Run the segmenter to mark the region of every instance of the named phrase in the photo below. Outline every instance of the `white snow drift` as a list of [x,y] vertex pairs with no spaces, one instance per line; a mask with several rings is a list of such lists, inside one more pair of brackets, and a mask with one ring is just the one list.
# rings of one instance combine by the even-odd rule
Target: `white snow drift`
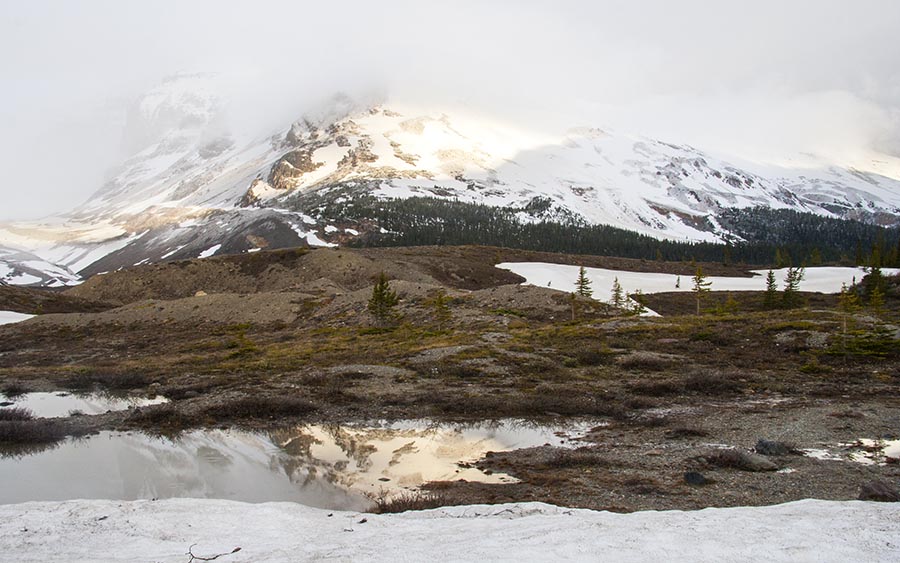
[[0,506],[0,559],[19,562],[78,561],[187,561],[189,548],[196,555],[210,557],[222,553],[221,562],[370,561],[401,562],[410,561],[614,561],[618,562],[683,561],[887,562],[900,560],[900,507],[896,504],[807,500],[775,506],[620,514],[561,508],[539,503],[462,506],[392,515],[377,515],[322,510],[289,503],[249,504],[218,500],[173,499],[160,501],[77,501]]
[[[692,287],[691,276],[679,276],[671,274],[638,272],[597,268],[584,268],[592,284],[595,299],[606,301],[610,299],[613,283],[617,278],[625,293],[634,293],[639,290],[644,293],[675,292],[690,292]],[[500,263],[497,267],[511,271],[525,278],[527,284],[568,292],[574,292],[580,266],[535,262],[516,263]],[[840,292],[842,284],[850,285],[866,275],[865,269],[844,267],[812,267],[805,269],[803,280],[800,284],[800,291],[835,293]],[[767,270],[753,270],[754,277],[732,277],[710,276],[706,280],[712,282],[710,289],[714,291],[765,291]],[[788,269],[774,270],[780,289]],[[900,274],[900,269],[881,269],[884,275]]]
[[8,311],[0,311],[0,325],[9,324],[20,322],[28,319],[33,317],[34,315],[25,314],[16,312]]

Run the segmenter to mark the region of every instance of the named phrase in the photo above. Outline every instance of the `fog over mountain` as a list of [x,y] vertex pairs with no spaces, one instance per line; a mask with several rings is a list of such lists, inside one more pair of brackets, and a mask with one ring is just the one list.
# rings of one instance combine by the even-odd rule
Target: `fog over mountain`
[[0,219],[31,218],[71,209],[101,187],[111,168],[165,132],[134,126],[134,102],[169,76],[186,72],[215,73],[216,97],[222,101],[221,129],[261,134],[287,125],[339,91],[359,100],[462,110],[537,132],[557,133],[574,126],[601,126],[778,164],[787,155],[806,152],[845,166],[871,159],[872,153],[900,154],[900,49],[896,49],[900,4],[875,0],[850,4],[835,1],[755,2],[752,6],[714,5],[708,2],[566,2],[561,5],[533,2],[462,2],[440,6],[411,2],[302,3],[270,0],[252,3],[221,1],[127,3],[108,1],[18,3],[5,7],[0,29],[0,69],[6,86],[0,94],[0,165],[6,173]]

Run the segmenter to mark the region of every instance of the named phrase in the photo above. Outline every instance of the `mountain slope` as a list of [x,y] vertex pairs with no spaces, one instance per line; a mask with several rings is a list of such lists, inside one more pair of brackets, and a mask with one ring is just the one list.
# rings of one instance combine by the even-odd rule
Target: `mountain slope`
[[12,283],[67,284],[87,275],[141,263],[281,247],[343,243],[383,228],[374,221],[321,215],[322,203],[341,203],[363,196],[382,198],[432,197],[520,209],[519,221],[561,220],[613,225],[658,238],[712,242],[737,237],[716,219],[727,208],[763,207],[796,210],[890,225],[900,222],[900,165],[890,158],[866,163],[866,171],[823,164],[805,155],[783,166],[762,165],[705,153],[692,147],[587,128],[573,129],[561,136],[539,134],[465,114],[382,107],[361,108],[342,96],[284,130],[253,136],[229,132],[225,124],[224,104],[213,94],[206,76],[181,76],[168,81],[139,101],[130,115],[126,138],[135,151],[93,197],[70,213],[42,221],[0,225],[0,245],[7,248],[0,257],[0,275]]

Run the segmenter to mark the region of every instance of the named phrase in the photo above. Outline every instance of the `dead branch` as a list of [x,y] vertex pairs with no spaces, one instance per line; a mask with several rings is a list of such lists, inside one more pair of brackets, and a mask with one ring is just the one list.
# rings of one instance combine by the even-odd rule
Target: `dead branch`
[[240,551],[242,547],[235,547],[231,552],[221,553],[216,555],[210,556],[202,556],[193,554],[192,549],[198,544],[192,544],[189,548],[187,555],[189,555],[191,559],[187,563],[191,563],[195,561],[212,561],[221,557],[229,555]]

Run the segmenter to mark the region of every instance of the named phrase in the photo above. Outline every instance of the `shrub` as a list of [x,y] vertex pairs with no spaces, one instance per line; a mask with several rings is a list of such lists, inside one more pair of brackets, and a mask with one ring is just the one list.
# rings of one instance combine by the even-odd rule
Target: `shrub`
[[7,384],[3,386],[2,391],[3,395],[9,398],[14,398],[25,394],[31,391],[28,387],[20,383],[14,382]]
[[79,370],[66,378],[62,384],[65,388],[75,391],[88,391],[99,387],[110,390],[128,390],[145,386],[150,382],[147,376],[143,374],[135,372],[117,373],[108,373],[96,372],[85,370]]
[[730,393],[739,391],[741,387],[740,383],[731,379],[725,377],[720,374],[708,373],[707,372],[691,374],[684,382],[684,391],[701,394],[709,395]]
[[580,448],[573,450],[562,448],[558,448],[549,458],[539,463],[538,466],[545,469],[560,469],[573,468],[596,467],[605,467],[610,465],[609,461],[601,457],[599,453],[593,451],[589,448]]
[[668,439],[675,439],[693,437],[705,437],[710,436],[708,432],[700,428],[679,426],[666,432],[665,437]]
[[32,411],[26,408],[20,407],[8,407],[6,408],[0,408],[0,421],[19,421],[32,420],[34,417]]
[[217,417],[238,419],[247,418],[275,418],[281,416],[299,416],[309,414],[317,409],[313,404],[301,398],[277,396],[245,396],[208,407],[203,411],[207,415]]
[[630,370],[661,371],[672,365],[675,361],[671,357],[651,351],[635,351],[621,357],[617,361],[620,366]]
[[170,404],[162,404],[158,405],[153,405],[134,410],[128,417],[128,422],[151,429],[153,433],[164,435],[169,435],[176,434],[184,429],[195,425],[195,421],[193,421],[179,409]]
[[380,497],[376,499],[372,512],[377,514],[398,513],[414,510],[425,510],[437,508],[446,505],[446,501],[443,496],[432,492],[412,491],[405,491],[390,497]]
[[22,419],[18,420],[0,420],[0,444],[34,444],[55,442],[63,439],[67,435],[65,428],[57,422],[45,419]]
[[657,397],[669,395],[677,395],[684,392],[684,386],[680,381],[669,379],[656,381],[638,382],[630,385],[629,389],[635,393],[648,396]]

